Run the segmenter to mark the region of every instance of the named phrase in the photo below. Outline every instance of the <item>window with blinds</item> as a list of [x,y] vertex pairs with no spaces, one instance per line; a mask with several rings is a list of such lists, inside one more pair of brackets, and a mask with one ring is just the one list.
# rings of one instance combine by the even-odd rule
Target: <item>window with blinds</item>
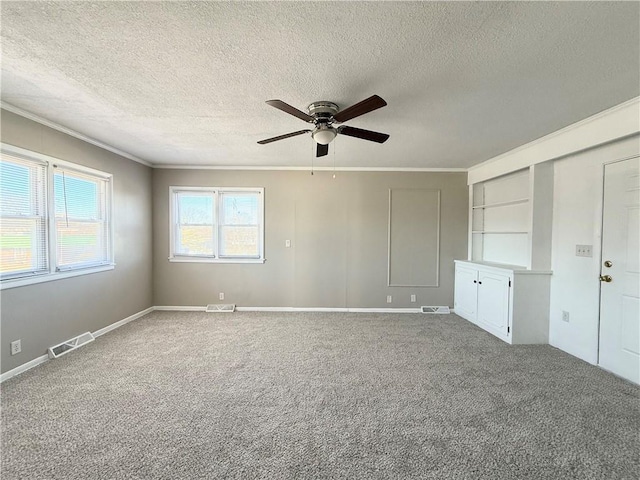
[[47,212],[47,204],[46,163],[31,161],[3,154],[0,163],[0,246],[1,250],[0,265],[0,274],[3,279],[48,273]]
[[236,262],[264,261],[263,246],[263,188],[229,188],[219,189],[215,187],[170,187],[171,203],[171,261]]
[[74,170],[55,166],[53,176],[55,215],[56,255],[56,269],[61,271],[74,268],[105,264],[110,262],[109,245],[109,225],[107,213],[107,179],[78,172]]
[[[18,286],[82,273],[81,270],[113,264],[111,241],[111,175],[15,147],[3,144],[0,159],[0,276],[3,286]],[[71,273],[74,269],[81,273]]]

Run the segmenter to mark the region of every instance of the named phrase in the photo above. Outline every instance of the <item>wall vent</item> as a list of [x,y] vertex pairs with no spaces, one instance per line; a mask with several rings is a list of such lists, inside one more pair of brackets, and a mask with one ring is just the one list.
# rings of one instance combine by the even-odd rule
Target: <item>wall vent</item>
[[438,314],[450,314],[450,308],[447,306],[422,306],[421,308],[421,312],[423,313]]
[[209,313],[222,312],[234,312],[236,307],[235,304],[208,304],[206,307],[205,311]]
[[57,345],[48,348],[48,354],[50,359],[58,358],[63,355],[82,346],[95,340],[94,334],[87,332],[86,333],[70,339]]

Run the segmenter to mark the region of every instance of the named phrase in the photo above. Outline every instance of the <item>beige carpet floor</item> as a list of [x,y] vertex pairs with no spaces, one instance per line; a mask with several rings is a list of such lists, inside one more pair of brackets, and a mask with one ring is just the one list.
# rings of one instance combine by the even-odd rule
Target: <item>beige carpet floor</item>
[[107,334],[79,350],[13,378],[2,385],[1,479],[14,479],[412,479],[637,479],[640,471],[640,388],[549,346],[510,346],[454,315],[294,313],[241,313],[223,314],[156,312]]

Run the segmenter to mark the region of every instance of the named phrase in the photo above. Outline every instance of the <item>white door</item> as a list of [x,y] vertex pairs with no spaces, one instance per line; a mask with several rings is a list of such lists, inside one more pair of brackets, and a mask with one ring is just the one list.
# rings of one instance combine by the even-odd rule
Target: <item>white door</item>
[[491,332],[503,338],[507,336],[508,332],[509,306],[509,277],[504,275],[480,271],[478,275],[478,308],[477,306],[478,323]]
[[605,165],[601,279],[600,326],[599,349],[599,364],[604,368],[636,383],[640,383],[640,232],[640,182],[639,171],[640,159],[636,158],[611,164]]
[[477,271],[473,269],[463,267],[457,265],[455,271],[454,309],[456,314],[472,322],[476,323],[477,294]]

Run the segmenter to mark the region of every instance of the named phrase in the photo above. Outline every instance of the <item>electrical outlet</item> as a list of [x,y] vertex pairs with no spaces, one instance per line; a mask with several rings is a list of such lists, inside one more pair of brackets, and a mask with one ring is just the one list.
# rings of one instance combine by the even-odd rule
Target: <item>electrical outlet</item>
[[15,355],[21,352],[21,341],[19,338],[18,340],[11,342],[11,355]]
[[592,245],[576,245],[576,251],[575,255],[577,256],[586,257],[592,257]]
[[219,300],[224,300],[224,293],[220,292],[219,295]]
[[562,321],[569,323],[569,316],[570,318],[569,312],[565,311],[562,311]]
[[285,246],[286,248],[290,248],[291,246],[291,240],[287,239],[286,241],[285,239]]
[[386,298],[387,303],[392,303],[392,297],[391,295],[387,295],[387,300]]
[[416,295],[414,294],[413,293],[410,297],[410,301],[413,303],[417,302],[416,301]]

